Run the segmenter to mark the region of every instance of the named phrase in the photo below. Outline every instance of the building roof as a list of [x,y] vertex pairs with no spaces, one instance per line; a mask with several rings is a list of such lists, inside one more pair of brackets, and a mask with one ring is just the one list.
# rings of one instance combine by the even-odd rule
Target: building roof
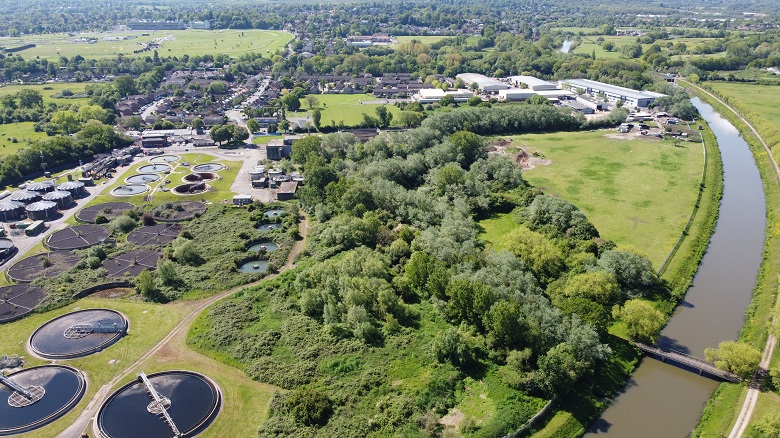
[[641,91],[590,80],[586,79],[569,79],[560,81],[561,84],[568,84],[576,87],[596,89],[606,93],[637,99],[651,99],[666,96],[662,94],[649,91]]
[[279,193],[288,193],[293,194],[297,191],[297,187],[298,183],[294,181],[289,181],[291,182],[282,182],[279,187]]
[[522,83],[527,85],[529,89],[536,91],[543,90],[553,90],[558,88],[556,84],[537,78],[530,76],[521,75],[519,76],[512,76],[508,78],[510,82]]
[[509,88],[508,84],[497,79],[487,77],[481,74],[473,73],[464,73],[456,75],[456,77],[461,79],[468,84],[474,82],[478,85],[480,89],[493,88]]

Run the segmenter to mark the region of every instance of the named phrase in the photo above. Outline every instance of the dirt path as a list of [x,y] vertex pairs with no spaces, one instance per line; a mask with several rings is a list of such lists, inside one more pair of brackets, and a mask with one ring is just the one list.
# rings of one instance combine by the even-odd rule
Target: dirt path
[[210,306],[240,290],[251,287],[273,278],[285,271],[295,267],[295,260],[304,248],[307,240],[309,226],[308,218],[304,217],[299,224],[299,233],[303,238],[295,243],[288,257],[287,263],[275,274],[270,275],[261,280],[243,285],[217,294],[201,301],[196,301],[191,304],[195,307],[175,326],[171,332],[129,366],[100,388],[93,397],[84,410],[71,425],[58,435],[57,438],[79,438],[88,428],[91,421],[95,418],[100,407],[108,396],[111,389],[127,376],[136,371],[141,364],[165,348],[175,339],[180,342],[186,342],[186,336],[177,336],[189,328],[194,319]]
[[[741,410],[733,427],[729,434],[729,438],[741,438],[749,425],[751,419],[761,391],[760,384],[769,366],[777,341],[773,333],[776,321],[775,315],[773,315],[768,338],[764,348],[759,368],[751,382]],[[740,115],[737,111],[717,96],[702,88],[687,82],[685,83],[706,94],[720,103],[736,115],[753,133],[761,143],[775,171],[775,175],[780,183],[780,168],[777,162],[772,155],[769,147],[757,131],[748,120]],[[775,309],[777,306],[777,302],[775,302]]]

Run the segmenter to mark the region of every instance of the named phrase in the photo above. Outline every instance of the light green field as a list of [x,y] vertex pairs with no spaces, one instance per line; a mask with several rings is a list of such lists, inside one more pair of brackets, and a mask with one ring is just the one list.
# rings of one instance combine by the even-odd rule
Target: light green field
[[269,141],[273,139],[280,139],[284,137],[283,135],[261,135],[252,139],[252,143],[256,145],[264,145],[268,144]]
[[[84,33],[73,36],[63,33],[26,36],[22,38],[0,38],[0,46],[12,47],[23,44],[34,43],[36,47],[18,52],[24,58],[58,59],[62,56],[70,58],[79,55],[85,58],[101,58],[114,57],[120,54],[127,56],[152,56],[153,52],[149,51],[134,55],[133,51],[142,49],[141,43],[146,43],[172,35],[176,40],[162,42],[162,47],[157,49],[160,56],[171,56],[217,54],[236,56],[246,53],[255,52],[263,54],[273,54],[278,49],[284,47],[294,36],[284,31],[250,30],[193,30],[154,31],[138,31],[107,34],[113,36],[135,36],[134,40],[104,41],[105,33]],[[99,39],[95,44],[89,44],[75,41],[86,37]]]
[[442,40],[446,38],[455,38],[451,36],[397,36],[396,39],[399,45],[409,42],[413,40],[416,40],[425,44],[431,44]]
[[[39,140],[47,138],[47,134],[43,132],[35,132],[33,128],[35,122],[18,122],[20,123],[4,124],[0,125],[0,156],[11,155],[27,145],[27,140]],[[13,143],[11,139],[15,137],[18,143]]]
[[45,105],[52,102],[61,105],[77,104],[81,105],[89,102],[90,98],[71,98],[51,97],[58,94],[63,90],[67,89],[76,93],[80,93],[85,90],[87,83],[53,83],[49,84],[21,85],[7,85],[0,87],[0,96],[4,96],[10,94],[15,94],[24,89],[31,89],[40,92]]
[[[660,265],[673,246],[691,213],[699,188],[703,163],[702,145],[698,143],[681,143],[678,147],[669,141],[639,139],[620,140],[604,137],[612,131],[584,132],[513,136],[513,143],[531,153],[538,151],[552,162],[524,172],[524,178],[550,195],[559,196],[572,202],[582,209],[604,238],[613,241],[622,247],[632,247],[646,254],[656,267]],[[506,227],[507,223],[497,222],[495,227]]]
[[[360,102],[377,102],[382,99],[377,98],[370,94],[319,94],[314,96],[319,100],[319,106],[322,112],[321,126],[330,126],[332,122],[338,123],[342,122],[348,126],[354,125],[361,122],[363,113],[376,118],[375,108],[382,105],[373,103],[369,104]],[[306,117],[310,112],[305,98],[301,98],[301,109],[304,110],[297,113],[287,112],[288,117]],[[392,114],[397,115],[400,111],[394,105],[385,105]]]
[[707,82],[708,86],[727,99],[728,103],[745,115],[761,134],[771,149],[776,158],[780,152],[780,108],[776,103],[780,96],[780,87],[723,82]]

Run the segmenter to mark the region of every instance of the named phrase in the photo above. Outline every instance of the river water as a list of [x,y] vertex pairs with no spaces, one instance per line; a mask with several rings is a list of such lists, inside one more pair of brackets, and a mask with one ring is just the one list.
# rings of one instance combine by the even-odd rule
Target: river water
[[565,40],[564,42],[563,40],[562,46],[560,50],[560,52],[564,53],[568,53],[571,46],[573,42],[572,40]]
[[[704,348],[717,346],[721,341],[737,339],[761,263],[766,217],[763,189],[758,170],[748,146],[734,126],[714,111],[712,107],[694,98],[694,104],[715,133],[722,156],[724,169],[724,188],[717,225],[706,253],[685,299],[661,334],[658,345],[704,358]],[[645,358],[628,382],[623,392],[592,426],[586,436],[631,437],[685,437],[693,430],[707,400],[717,385],[715,381],[651,358]]]

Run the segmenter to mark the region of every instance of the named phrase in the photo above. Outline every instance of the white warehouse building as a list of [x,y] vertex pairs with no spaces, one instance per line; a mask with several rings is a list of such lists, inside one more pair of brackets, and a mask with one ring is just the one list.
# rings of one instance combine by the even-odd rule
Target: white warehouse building
[[497,91],[510,88],[508,83],[476,73],[463,73],[457,75],[456,78],[463,80],[466,86],[471,87],[471,83],[475,83],[481,92],[492,93],[497,92]]
[[456,103],[457,102],[465,102],[470,98],[474,96],[474,93],[469,90],[462,89],[450,91],[445,91],[441,89],[434,88],[430,89],[421,89],[418,93],[413,95],[412,98],[417,101],[424,104],[433,103],[438,103],[445,95],[452,95]]
[[585,79],[569,79],[558,82],[561,87],[583,92],[594,97],[602,95],[608,100],[613,102],[622,101],[625,105],[635,107],[646,107],[653,103],[657,98],[666,96],[662,94],[648,91],[638,91],[627,88]]
[[535,77],[529,76],[524,76],[512,76],[508,77],[509,82],[512,86],[516,87],[520,87],[520,84],[524,84],[530,90],[536,91],[555,90],[559,88],[557,84],[546,81]]

